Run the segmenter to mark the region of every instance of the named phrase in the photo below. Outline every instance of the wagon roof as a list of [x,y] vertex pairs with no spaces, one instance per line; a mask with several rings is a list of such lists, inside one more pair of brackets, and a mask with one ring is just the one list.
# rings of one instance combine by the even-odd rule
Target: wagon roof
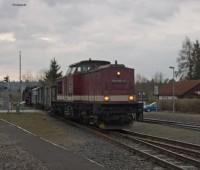
[[77,63],[71,64],[70,67],[78,66],[83,65],[95,64],[98,65],[106,65],[111,63],[108,61],[98,60],[94,60],[88,59],[90,60],[84,60]]
[[36,87],[32,89],[34,91],[39,89],[41,87]]

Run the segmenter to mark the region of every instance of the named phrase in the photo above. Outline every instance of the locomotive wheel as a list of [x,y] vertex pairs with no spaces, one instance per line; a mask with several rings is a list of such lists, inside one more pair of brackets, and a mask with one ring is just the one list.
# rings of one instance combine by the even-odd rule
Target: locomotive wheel
[[136,113],[136,120],[139,121],[143,121],[143,113]]
[[73,107],[71,106],[67,106],[66,110],[64,112],[64,117],[67,118],[73,118]]
[[49,116],[55,117],[53,116],[55,116],[55,112],[54,114],[53,110],[51,110],[47,112]]
[[98,121],[97,125],[99,127],[97,128],[104,129],[106,128],[105,122],[101,121]]

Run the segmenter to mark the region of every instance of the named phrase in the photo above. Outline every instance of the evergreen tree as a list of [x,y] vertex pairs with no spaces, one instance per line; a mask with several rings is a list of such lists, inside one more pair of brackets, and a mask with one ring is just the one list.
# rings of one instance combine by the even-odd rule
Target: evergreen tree
[[200,45],[198,40],[196,40],[196,42],[194,44],[193,50],[192,54],[194,62],[193,75],[193,79],[200,79]]
[[193,79],[193,71],[194,63],[192,54],[193,48],[192,44],[189,38],[187,36],[184,42],[183,41],[182,50],[180,52],[180,56],[177,60],[178,64],[178,74],[180,77],[180,79]]
[[52,85],[55,84],[56,79],[60,77],[62,77],[62,71],[59,72],[60,68],[60,67],[57,63],[54,57],[51,61],[50,66],[50,68],[47,72],[46,70],[45,77],[45,83]]

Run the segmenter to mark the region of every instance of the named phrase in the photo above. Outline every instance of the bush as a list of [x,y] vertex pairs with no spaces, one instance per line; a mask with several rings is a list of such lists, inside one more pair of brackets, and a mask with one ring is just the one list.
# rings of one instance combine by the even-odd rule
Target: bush
[[[178,99],[176,100],[175,101],[175,110],[179,112],[191,112],[200,113],[200,99]],[[172,109],[172,100],[161,100],[159,101],[160,109],[163,111],[171,111]]]

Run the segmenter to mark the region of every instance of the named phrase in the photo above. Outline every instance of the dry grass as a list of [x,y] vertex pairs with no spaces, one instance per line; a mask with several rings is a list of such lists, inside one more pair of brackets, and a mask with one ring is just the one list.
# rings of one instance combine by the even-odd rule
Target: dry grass
[[185,142],[194,143],[199,145],[200,143],[200,132],[194,131],[191,130],[178,128],[161,125],[152,124],[137,122],[136,121],[133,125],[132,129],[137,132],[144,133],[161,137],[168,138],[176,140],[180,140]]
[[47,137],[54,135],[60,135],[64,133],[64,130],[59,125],[55,123],[57,120],[47,116],[46,114],[40,113],[19,113],[21,114],[15,113],[0,113],[0,118],[1,118],[8,121],[13,123],[26,129],[40,136]]
[[80,136],[73,132],[75,132],[79,130],[66,124],[66,123],[60,120],[58,120],[49,116],[45,113],[41,112],[42,113],[0,113],[0,119],[3,119],[15,124],[37,135],[47,139],[55,143],[63,145],[69,149],[71,150],[72,149],[77,148],[80,144],[84,144],[87,140],[81,136]]

